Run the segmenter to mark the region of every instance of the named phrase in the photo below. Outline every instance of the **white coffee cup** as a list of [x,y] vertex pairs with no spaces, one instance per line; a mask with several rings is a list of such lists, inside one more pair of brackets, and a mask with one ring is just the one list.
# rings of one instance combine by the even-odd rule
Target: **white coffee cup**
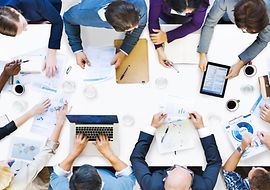
[[25,91],[25,87],[21,84],[17,83],[18,84],[14,84],[12,88],[12,92],[16,95],[18,96],[22,95]]
[[96,88],[92,85],[89,85],[85,86],[85,87],[83,91],[83,93],[87,98],[91,99],[94,99],[97,95],[97,93]]

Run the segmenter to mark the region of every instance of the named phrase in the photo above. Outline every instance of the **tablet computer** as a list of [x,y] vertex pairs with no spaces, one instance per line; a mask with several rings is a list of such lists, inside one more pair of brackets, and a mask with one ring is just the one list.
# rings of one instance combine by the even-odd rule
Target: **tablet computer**
[[218,64],[216,63],[208,62],[206,70],[204,73],[200,90],[200,93],[209,95],[223,98],[224,96],[227,83],[227,79],[224,78],[228,75],[230,68],[230,66]]

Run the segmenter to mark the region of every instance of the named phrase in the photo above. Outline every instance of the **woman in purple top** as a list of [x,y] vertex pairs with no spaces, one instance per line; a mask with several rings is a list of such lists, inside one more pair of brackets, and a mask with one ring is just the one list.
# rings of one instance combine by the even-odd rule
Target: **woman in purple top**
[[[158,54],[160,64],[166,67],[171,67],[167,64],[167,59],[162,45],[166,42],[170,43],[171,42],[176,39],[184,37],[189,34],[199,29],[203,24],[207,9],[209,5],[209,0],[150,0],[149,21],[149,31],[151,40],[154,44]],[[167,32],[163,32],[160,28],[159,18],[168,24],[183,24],[175,29]]]

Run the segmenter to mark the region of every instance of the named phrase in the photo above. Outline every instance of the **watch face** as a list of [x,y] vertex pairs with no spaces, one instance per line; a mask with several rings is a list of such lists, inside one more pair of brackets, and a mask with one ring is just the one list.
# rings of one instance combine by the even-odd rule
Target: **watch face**
[[241,153],[243,152],[242,148],[239,146],[238,145],[237,150],[240,154]]

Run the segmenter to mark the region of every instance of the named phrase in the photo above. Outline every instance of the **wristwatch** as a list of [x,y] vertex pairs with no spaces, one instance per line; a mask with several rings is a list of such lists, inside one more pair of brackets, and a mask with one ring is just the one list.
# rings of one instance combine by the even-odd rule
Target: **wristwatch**
[[241,154],[243,154],[244,151],[241,146],[238,146],[236,150]]

